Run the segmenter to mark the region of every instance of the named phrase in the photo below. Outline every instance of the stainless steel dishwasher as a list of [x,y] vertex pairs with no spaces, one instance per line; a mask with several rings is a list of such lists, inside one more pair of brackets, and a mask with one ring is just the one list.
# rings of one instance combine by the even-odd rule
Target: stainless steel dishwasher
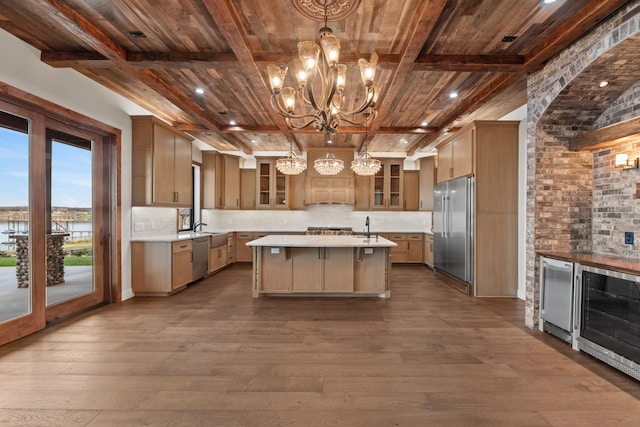
[[562,339],[568,343],[572,343],[574,299],[574,263],[550,258],[541,257],[541,294],[540,301],[541,317],[543,321],[543,330]]
[[203,278],[207,274],[208,270],[209,239],[209,235],[204,237],[198,237],[193,239],[193,261],[192,265],[193,279],[194,281]]

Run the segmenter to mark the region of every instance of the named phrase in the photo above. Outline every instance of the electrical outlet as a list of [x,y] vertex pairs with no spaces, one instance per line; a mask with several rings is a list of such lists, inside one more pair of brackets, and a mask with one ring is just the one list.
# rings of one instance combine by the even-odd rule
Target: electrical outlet
[[634,233],[632,232],[624,232],[624,243],[629,245],[633,245],[634,243]]
[[143,231],[144,231],[144,222],[135,222],[134,225],[134,231],[138,232]]

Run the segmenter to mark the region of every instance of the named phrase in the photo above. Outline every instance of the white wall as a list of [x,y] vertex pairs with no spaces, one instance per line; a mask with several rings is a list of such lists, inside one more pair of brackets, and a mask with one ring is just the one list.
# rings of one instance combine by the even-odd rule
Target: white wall
[[520,121],[519,132],[519,148],[518,171],[518,268],[518,284],[517,297],[523,300],[525,299],[526,281],[526,219],[526,178],[527,162],[526,137],[527,123],[526,119],[527,115],[527,108],[526,104],[500,119],[501,120],[516,120]]
[[2,61],[0,68],[0,81],[117,128],[122,130],[122,157],[121,161],[122,183],[121,193],[122,207],[122,299],[133,297],[130,280],[131,194],[131,122],[129,116],[151,114],[144,109],[100,85],[77,72],[67,69],[56,69],[40,62],[40,52],[0,28],[0,57]]

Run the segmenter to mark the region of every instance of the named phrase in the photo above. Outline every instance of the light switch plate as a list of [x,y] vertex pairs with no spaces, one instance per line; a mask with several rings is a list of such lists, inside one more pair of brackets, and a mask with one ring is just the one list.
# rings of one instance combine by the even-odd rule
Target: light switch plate
[[373,254],[373,248],[365,248],[364,251],[364,253],[368,255]]
[[272,248],[269,249],[271,249],[270,252],[272,254],[279,254],[280,252],[280,248],[276,247]]

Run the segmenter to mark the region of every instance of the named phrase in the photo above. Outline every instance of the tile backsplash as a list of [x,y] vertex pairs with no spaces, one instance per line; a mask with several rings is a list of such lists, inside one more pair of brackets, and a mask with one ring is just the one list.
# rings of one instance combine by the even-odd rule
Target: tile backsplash
[[[310,205],[306,211],[290,210],[202,210],[202,221],[208,225],[202,228],[206,231],[303,231],[310,227],[350,227],[357,232],[364,231],[366,218],[370,217],[370,228],[372,233],[393,231],[400,232],[426,232],[431,230],[432,214],[428,211],[411,212],[375,211],[354,211],[351,205]],[[133,207],[132,212],[132,238],[148,238],[177,232],[177,208]]]

